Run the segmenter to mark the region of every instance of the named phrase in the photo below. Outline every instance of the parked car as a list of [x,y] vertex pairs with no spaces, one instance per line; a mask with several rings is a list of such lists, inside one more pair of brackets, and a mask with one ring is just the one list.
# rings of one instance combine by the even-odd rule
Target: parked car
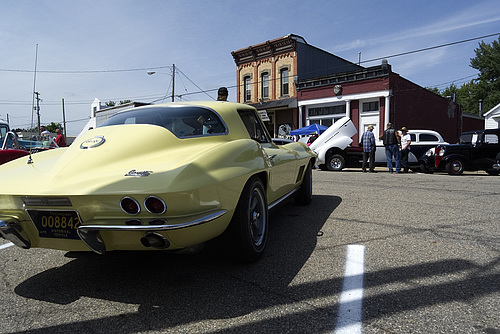
[[5,163],[16,159],[23,156],[29,155],[29,151],[18,149],[19,145],[18,141],[17,136],[14,132],[9,131],[4,134],[2,130],[0,133],[0,165]]
[[268,211],[287,198],[294,197],[296,204],[305,205],[312,201],[311,172],[316,156],[305,144],[295,143],[279,146],[273,143],[255,108],[243,104],[213,101],[208,102],[173,103],[135,108],[115,115],[99,127],[83,134],[69,147],[38,153],[29,164],[22,158],[0,166],[0,235],[23,248],[35,247],[73,251],[91,250],[100,254],[114,250],[180,250],[196,246],[222,235],[242,260],[255,261],[263,254],[268,236]]
[[489,129],[485,130],[470,131],[462,133],[460,137],[459,143],[455,144],[440,145],[427,151],[425,155],[420,158],[421,168],[426,172],[445,171],[452,175],[458,175],[466,171],[484,170],[491,175],[500,175],[500,169],[495,166],[499,164],[500,142],[499,144],[500,129]]
[[[356,146],[351,146],[352,142],[352,137],[358,132],[352,122],[348,117],[344,117],[336,122],[313,142],[310,147],[318,154],[318,161],[319,167],[323,170],[339,171],[347,167],[361,167],[362,163],[363,148]],[[440,144],[447,144],[438,132],[431,130],[408,130],[411,138],[410,152],[408,160],[411,169],[417,170],[420,166],[418,158],[424,154],[427,150]],[[383,144],[376,136],[376,143],[375,166],[386,166],[387,161]]]
[[290,139],[286,138],[272,138],[272,142],[277,145],[285,145],[291,143],[295,142],[294,141]]

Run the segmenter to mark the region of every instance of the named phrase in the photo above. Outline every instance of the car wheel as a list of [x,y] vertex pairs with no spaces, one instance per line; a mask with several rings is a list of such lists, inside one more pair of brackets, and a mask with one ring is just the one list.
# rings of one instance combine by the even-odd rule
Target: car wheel
[[326,163],[328,170],[333,171],[340,171],[345,168],[345,160],[343,156],[339,154],[335,154],[331,156]]
[[446,165],[446,171],[451,175],[459,175],[463,173],[464,169],[464,164],[462,160],[457,158],[450,160]]
[[427,167],[426,166],[426,165],[422,163],[421,165],[420,163],[420,168],[421,172],[422,172],[426,174],[431,174],[434,172]]
[[500,171],[499,170],[489,169],[487,170],[485,170],[488,175],[494,176],[498,176],[500,173]]
[[296,204],[301,205],[308,205],[311,203],[312,199],[312,165],[310,162],[305,170],[302,183],[294,199]]
[[257,177],[253,177],[248,181],[243,190],[230,224],[231,232],[231,242],[238,258],[246,262],[256,262],[262,255],[267,242],[268,226],[268,210],[266,196],[264,186],[261,180]]

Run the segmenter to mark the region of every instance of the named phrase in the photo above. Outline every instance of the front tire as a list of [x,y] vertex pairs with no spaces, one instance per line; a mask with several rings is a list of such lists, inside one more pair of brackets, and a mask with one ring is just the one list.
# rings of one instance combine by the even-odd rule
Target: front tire
[[426,174],[432,174],[433,172],[432,170],[427,167],[423,162],[421,165],[420,163],[420,171]]
[[345,168],[345,160],[343,156],[339,154],[335,154],[328,158],[328,159],[326,163],[328,170],[333,171],[340,171]]
[[498,176],[500,174],[500,170],[490,169],[486,170],[485,170],[488,175],[494,176]]
[[462,160],[457,158],[450,160],[446,165],[446,171],[447,171],[449,175],[459,175],[463,173],[464,169],[464,164]]
[[239,259],[246,262],[256,262],[262,255],[266,245],[268,233],[268,209],[264,185],[260,179],[254,176],[248,181],[243,190],[230,224],[230,236],[233,247]]
[[308,205],[311,203],[312,199],[312,163],[308,163],[308,165],[304,172],[302,183],[297,193],[294,198],[296,204],[301,205]]

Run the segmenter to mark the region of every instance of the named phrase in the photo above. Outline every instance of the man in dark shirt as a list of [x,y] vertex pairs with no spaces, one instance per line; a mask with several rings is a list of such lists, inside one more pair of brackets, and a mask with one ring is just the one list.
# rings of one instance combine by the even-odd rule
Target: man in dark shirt
[[393,171],[392,157],[395,161],[396,167],[396,173],[401,173],[400,159],[399,144],[399,135],[397,131],[393,127],[392,123],[388,123],[387,128],[380,137],[382,139],[385,149],[387,161],[387,165],[390,173],[394,172]]

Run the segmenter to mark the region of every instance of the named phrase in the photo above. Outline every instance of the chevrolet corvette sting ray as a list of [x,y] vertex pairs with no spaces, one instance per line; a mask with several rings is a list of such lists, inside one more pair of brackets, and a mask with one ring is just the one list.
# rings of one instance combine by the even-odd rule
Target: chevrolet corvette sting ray
[[0,166],[0,235],[23,248],[35,247],[73,251],[91,250],[100,254],[115,250],[149,250],[156,249],[176,251],[196,246],[222,235],[242,261],[255,261],[263,254],[268,236],[268,210],[292,196],[298,205],[308,205],[312,199],[311,177],[316,156],[305,144],[295,142],[284,145],[274,145],[255,108],[242,104],[216,101],[208,102],[171,103],[134,108],[117,114],[100,126],[82,135],[69,147],[38,153],[30,158],[24,157]]

